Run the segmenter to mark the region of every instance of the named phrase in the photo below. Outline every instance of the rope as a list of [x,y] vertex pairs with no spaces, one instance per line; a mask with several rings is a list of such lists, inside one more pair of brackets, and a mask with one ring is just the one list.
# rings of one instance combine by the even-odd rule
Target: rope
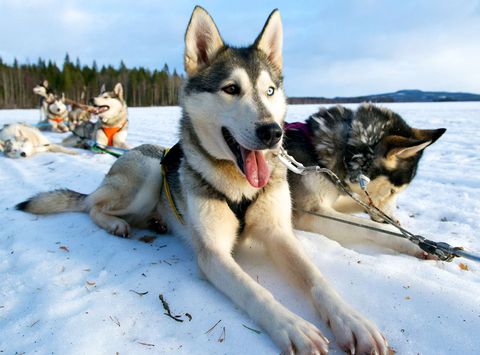
[[[279,159],[288,169],[297,174],[304,175],[311,173],[323,173],[329,176],[338,188],[353,199],[356,203],[363,207],[365,211],[382,219],[399,230],[401,234],[393,233],[386,233],[405,238],[417,245],[424,251],[439,258],[444,261],[451,261],[456,257],[463,257],[475,261],[480,262],[480,255],[465,251],[462,247],[453,247],[444,242],[437,242],[427,239],[420,235],[415,235],[399,225],[399,223],[385,213],[374,204],[368,192],[367,187],[369,179],[361,173],[358,177],[358,181],[368,200],[368,204],[361,200],[359,196],[348,188],[332,170],[318,166],[310,166],[306,167],[297,161],[284,150],[283,146],[277,156]],[[319,216],[336,220],[340,220],[338,218],[323,216]],[[315,213],[305,211],[301,211],[309,214],[316,215]],[[351,222],[342,220],[343,223],[353,224]],[[370,229],[367,225],[362,227]],[[380,230],[384,233],[387,231]]]

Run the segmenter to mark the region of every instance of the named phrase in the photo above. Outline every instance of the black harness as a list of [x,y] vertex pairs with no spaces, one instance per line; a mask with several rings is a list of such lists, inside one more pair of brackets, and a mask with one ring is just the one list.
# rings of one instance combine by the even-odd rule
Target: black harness
[[[211,193],[209,196],[225,202],[236,217],[239,223],[238,236],[242,233],[246,225],[245,218],[248,209],[257,198],[259,194],[257,194],[251,199],[244,198],[240,201],[233,201],[226,196],[225,194],[218,190],[203,178],[201,174],[189,165],[187,166],[193,173],[197,175],[202,184],[206,186]],[[161,161],[161,164],[166,174],[177,172],[180,166],[181,161],[184,156],[180,142],[178,142],[164,155]]]

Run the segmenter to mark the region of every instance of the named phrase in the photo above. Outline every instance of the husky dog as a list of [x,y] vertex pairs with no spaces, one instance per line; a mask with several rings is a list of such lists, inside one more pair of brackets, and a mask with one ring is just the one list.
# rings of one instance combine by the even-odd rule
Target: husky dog
[[67,125],[68,117],[68,109],[65,103],[65,96],[62,92],[62,97],[57,97],[50,93],[47,97],[47,121],[50,125],[49,129],[54,132],[64,133],[70,131]]
[[65,123],[68,118],[68,110],[65,104],[65,97],[63,93],[61,97],[56,97],[52,90],[48,86],[48,82],[46,79],[43,83],[34,87],[33,92],[41,97],[41,118],[39,122],[39,128],[42,130],[47,130],[60,133],[67,132],[69,129]]
[[7,157],[14,158],[22,158],[31,156],[39,152],[58,152],[75,155],[77,152],[73,150],[62,147],[62,146],[50,143],[48,139],[36,128],[22,124],[11,124],[9,125],[5,125],[0,132],[0,149]]
[[92,142],[94,139],[98,128],[99,122],[84,121],[80,124],[75,126],[71,131],[72,134],[65,138],[61,143],[63,146],[79,148],[89,150],[92,146]]
[[[340,347],[349,353],[373,354],[387,354],[387,343],[377,327],[345,302],[308,258],[293,231],[291,220],[291,203],[286,169],[275,156],[281,147],[286,104],[282,81],[282,26],[279,11],[273,11],[260,34],[251,46],[238,48],[226,45],[210,15],[200,7],[196,7],[186,30],[184,60],[187,77],[181,99],[183,111],[180,128],[180,144],[171,149],[165,157],[161,148],[145,144],[128,152],[116,161],[98,189],[89,195],[63,190],[42,193],[18,205],[18,209],[40,214],[68,211],[87,211],[96,223],[113,234],[122,236],[130,234],[130,226],[145,225],[152,217],[165,224],[170,232],[185,237],[196,253],[199,267],[207,279],[246,312],[267,332],[284,352],[302,354],[324,354],[328,352],[328,341],[315,326],[287,309],[242,269],[232,256],[235,246],[250,238],[263,244],[277,267],[308,295],[324,321],[330,325]],[[162,173],[159,166],[161,159],[166,182],[162,185]]]
[[99,96],[91,99],[90,102],[95,108],[93,113],[97,115],[99,119],[98,127],[95,134],[95,139],[97,143],[108,146],[112,146],[120,148],[128,148],[126,141],[128,129],[127,108],[126,102],[124,99],[122,83],[117,83],[115,86],[113,91],[107,92],[105,89],[105,85],[102,85]]
[[[73,131],[77,127],[91,120],[91,114],[89,110],[85,109],[85,106],[81,107],[74,103],[72,103],[71,109],[68,113],[68,121],[70,130]],[[80,104],[85,104],[85,91],[82,91],[81,95]]]
[[[366,103],[361,105],[354,111],[342,106],[321,109],[307,119],[305,123],[286,124],[286,132],[285,147],[295,159],[305,165],[317,165],[330,169],[354,192],[368,202],[366,195],[361,189],[358,180],[361,173],[371,180],[368,186],[368,192],[374,204],[390,216],[395,212],[397,196],[410,184],[414,177],[424,149],[441,137],[446,130],[442,129],[427,130],[411,128],[399,115],[389,109]],[[374,240],[392,249],[420,257],[427,256],[419,247],[408,241],[397,237],[380,234],[362,229],[353,230],[351,226],[339,224],[325,219],[319,220],[306,212],[312,212],[333,217],[342,218],[383,229],[388,229],[377,223],[354,217],[340,214],[363,212],[362,208],[349,197],[341,192],[330,178],[323,174],[301,175],[289,173],[289,178],[294,208],[295,224],[298,228],[323,234],[338,241],[360,240],[360,238]],[[383,222],[375,216],[371,215],[372,220]]]
[[36,85],[33,89],[33,91],[35,94],[40,96],[40,122],[44,122],[47,118],[47,113],[48,103],[47,99],[50,94],[54,95],[53,94],[53,91],[49,88],[49,84],[47,80],[45,80],[40,84]]

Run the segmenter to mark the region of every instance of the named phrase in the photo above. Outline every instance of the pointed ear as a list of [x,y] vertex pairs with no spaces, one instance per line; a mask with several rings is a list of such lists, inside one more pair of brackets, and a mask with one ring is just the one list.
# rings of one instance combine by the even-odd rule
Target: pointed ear
[[65,95],[62,91],[61,101],[64,103],[65,103]]
[[217,28],[211,16],[200,6],[196,6],[193,12],[186,31],[185,40],[185,49],[184,60],[185,70],[189,76],[191,76],[210,64],[213,58],[224,45],[223,41]]
[[412,129],[415,138],[416,138],[420,140],[430,140],[432,145],[436,140],[437,140],[446,132],[446,128],[432,129],[433,130],[415,129],[416,128]]
[[114,92],[122,101],[123,99],[123,87],[121,83],[117,83],[114,88]]
[[47,82],[49,81],[45,80],[43,82],[43,86],[46,88],[48,88],[49,83]]
[[398,158],[402,159],[406,159],[412,157],[432,143],[432,140],[421,140],[408,138],[401,136],[391,135],[384,138],[382,142],[382,146],[384,147],[385,157],[388,159]]
[[100,89],[100,94],[103,94],[106,90],[105,83],[103,83]]
[[281,19],[279,10],[275,9],[270,15],[265,24],[264,27],[254,43],[255,47],[265,53],[272,64],[280,71],[282,70],[282,58],[283,36],[283,32]]

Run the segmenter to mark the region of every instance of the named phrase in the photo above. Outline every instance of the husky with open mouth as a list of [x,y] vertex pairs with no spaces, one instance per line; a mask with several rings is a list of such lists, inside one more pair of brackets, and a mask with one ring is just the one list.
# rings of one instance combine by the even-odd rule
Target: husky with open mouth
[[307,294],[323,319],[330,327],[340,347],[347,352],[361,354],[387,354],[387,343],[377,327],[344,301],[308,258],[292,229],[291,203],[286,169],[275,156],[282,144],[286,104],[282,80],[282,26],[279,11],[273,11],[255,42],[249,47],[232,47],[225,44],[209,14],[200,7],[195,7],[186,32],[184,61],[187,77],[181,100],[183,110],[180,129],[180,142],[166,154],[162,148],[152,145],[143,145],[128,152],[116,161],[98,189],[89,195],[63,190],[42,193],[18,205],[19,209],[38,214],[72,211],[88,212],[98,225],[116,235],[125,236],[130,233],[130,226],[145,226],[150,221],[161,221],[172,233],[186,238],[196,253],[199,267],[207,279],[240,307],[269,334],[283,352],[291,354],[324,354],[328,352],[328,341],[315,325],[303,319],[278,302],[273,295],[244,271],[232,256],[235,246],[250,238],[262,243],[276,266]]
[[98,116],[98,122],[95,137],[94,136],[96,143],[107,146],[112,146],[120,148],[128,149],[126,142],[128,130],[128,121],[127,106],[123,92],[123,87],[121,83],[117,83],[112,91],[105,91],[105,85],[102,85],[99,96],[90,99],[90,104],[95,107],[94,114]]

